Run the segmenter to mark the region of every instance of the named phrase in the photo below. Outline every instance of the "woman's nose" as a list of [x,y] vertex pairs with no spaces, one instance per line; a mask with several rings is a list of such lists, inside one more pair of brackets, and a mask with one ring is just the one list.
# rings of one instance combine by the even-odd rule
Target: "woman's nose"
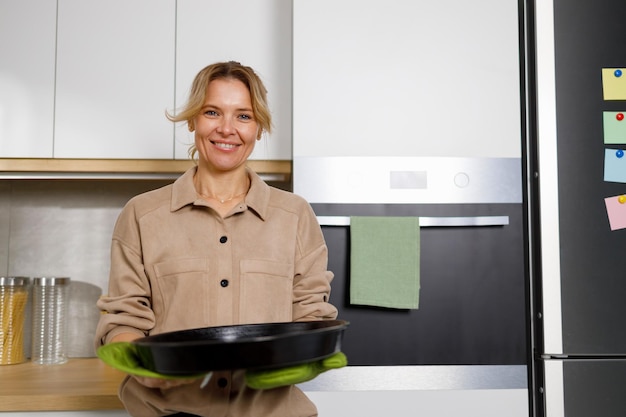
[[234,126],[230,118],[225,117],[223,118],[222,118],[220,123],[218,127],[218,131],[223,134],[227,135],[232,133],[234,130]]

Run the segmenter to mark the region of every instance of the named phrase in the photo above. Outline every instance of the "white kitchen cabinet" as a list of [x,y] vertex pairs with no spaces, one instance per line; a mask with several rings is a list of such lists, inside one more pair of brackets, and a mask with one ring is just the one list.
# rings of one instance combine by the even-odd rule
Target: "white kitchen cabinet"
[[52,142],[54,103],[54,70],[55,62],[56,2],[47,0],[0,0],[0,79],[0,157],[52,157]]
[[[486,0],[478,2],[459,0],[440,2],[435,1],[379,0],[318,0],[294,2],[294,157],[436,157],[521,158],[520,64],[518,14],[518,1]],[[312,123],[312,115],[323,122]]]
[[127,158],[136,159],[157,158],[172,159],[174,155],[173,142],[173,125],[165,118],[165,111],[174,107],[175,40],[175,0],[58,0],[58,22],[54,146],[54,158]]
[[[268,91],[268,99],[273,116],[274,130],[271,135],[265,135],[257,145],[250,159],[291,160],[291,145],[292,13],[292,2],[283,0],[177,0],[176,70],[176,108],[184,104],[193,78],[204,67],[214,62],[233,60],[252,67],[262,79]],[[186,159],[189,146],[193,141],[193,134],[188,131],[185,124],[176,126],[175,137],[175,154],[177,159]]]

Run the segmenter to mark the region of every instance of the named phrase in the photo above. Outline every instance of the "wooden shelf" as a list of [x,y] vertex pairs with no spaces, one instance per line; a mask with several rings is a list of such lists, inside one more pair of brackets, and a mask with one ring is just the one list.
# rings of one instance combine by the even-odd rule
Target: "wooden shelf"
[[[115,176],[122,179],[126,176],[129,178],[157,176],[166,177],[176,177],[193,165],[192,160],[132,159],[67,159],[45,158],[0,158],[0,178],[57,178],[61,176],[65,178],[83,178],[103,176]],[[247,165],[261,176],[278,181],[289,181],[291,177],[291,160],[249,160]]]
[[117,395],[119,386],[125,374],[110,367],[97,358],[86,358],[84,359],[70,359],[67,363],[59,365],[38,365],[31,362],[27,362],[20,364],[0,366],[0,411],[65,411],[88,410],[111,410],[124,408]]

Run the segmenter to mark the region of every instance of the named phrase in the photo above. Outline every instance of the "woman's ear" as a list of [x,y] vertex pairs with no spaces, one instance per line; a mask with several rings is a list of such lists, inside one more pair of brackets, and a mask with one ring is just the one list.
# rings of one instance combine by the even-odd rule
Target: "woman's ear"
[[188,126],[188,130],[191,132],[193,132],[195,129],[195,125],[193,120],[188,120],[187,122]]

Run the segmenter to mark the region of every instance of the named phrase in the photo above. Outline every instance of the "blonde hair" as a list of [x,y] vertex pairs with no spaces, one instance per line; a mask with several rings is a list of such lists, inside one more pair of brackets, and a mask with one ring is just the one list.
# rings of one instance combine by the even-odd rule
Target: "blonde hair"
[[[166,117],[173,122],[186,122],[190,131],[195,131],[194,120],[201,111],[205,101],[206,91],[210,82],[219,79],[233,79],[241,81],[248,89],[250,93],[252,108],[255,119],[260,127],[259,138],[263,132],[271,132],[272,124],[271,115],[267,101],[267,91],[262,81],[252,68],[235,61],[213,63],[201,70],[196,76],[193,81],[187,103],[180,108],[177,114],[166,113]],[[192,160],[197,150],[193,144],[188,151]]]

